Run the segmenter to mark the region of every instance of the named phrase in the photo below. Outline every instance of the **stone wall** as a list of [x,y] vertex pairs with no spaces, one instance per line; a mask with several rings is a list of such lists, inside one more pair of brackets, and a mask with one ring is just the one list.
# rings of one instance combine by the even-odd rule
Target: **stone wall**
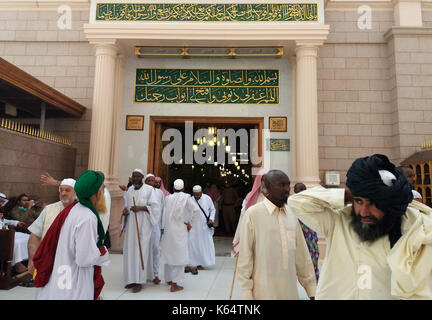
[[341,174],[341,182],[345,182],[346,171],[356,158],[376,153],[384,153],[393,159],[392,140],[391,93],[389,85],[389,69],[387,44],[384,35],[393,23],[393,13],[389,11],[373,11],[372,20],[372,29],[362,30],[357,27],[357,21],[359,14],[355,11],[326,11],[325,23],[330,25],[330,33],[328,39],[319,51],[317,76],[318,83],[320,178],[324,182],[324,172],[328,170],[338,170]]
[[394,143],[398,152],[395,156],[396,160],[400,162],[419,150],[419,146],[424,142],[432,139],[432,29],[424,28],[422,34],[418,34],[417,30],[403,29],[393,29],[389,44],[393,49],[393,58],[394,64],[392,69],[394,70],[393,87],[394,85],[393,95],[394,101],[393,105],[394,111],[394,133],[396,138]]
[[76,152],[75,148],[47,141],[41,139],[10,131],[4,129],[0,129],[0,141],[2,141],[2,150],[0,154],[0,191],[10,197],[17,196],[22,193],[26,193],[31,197],[37,196],[43,202],[50,203],[58,201],[58,188],[49,186],[41,186],[40,179],[40,175],[48,171],[52,176],[57,178],[74,177],[75,157]]
[[59,136],[67,138],[71,140],[72,146],[76,148],[76,158],[75,163],[74,176],[77,177],[83,172],[88,169],[88,163],[90,139],[91,121],[91,109],[87,109],[84,115],[79,119],[70,118],[58,119],[47,119],[45,125],[47,131],[53,132]]
[[86,114],[80,119],[59,119],[46,121],[46,129],[54,133],[71,139],[73,144],[77,151],[76,166],[74,176],[78,175],[87,168],[89,149],[91,110],[93,91],[95,57],[91,46],[86,39],[83,30],[84,23],[88,23],[89,15],[89,10],[72,10],[72,20],[71,29],[62,30],[58,28],[57,23],[60,16],[56,10],[34,10],[30,11],[14,10],[0,10],[0,56],[21,69],[62,93],[88,108]]

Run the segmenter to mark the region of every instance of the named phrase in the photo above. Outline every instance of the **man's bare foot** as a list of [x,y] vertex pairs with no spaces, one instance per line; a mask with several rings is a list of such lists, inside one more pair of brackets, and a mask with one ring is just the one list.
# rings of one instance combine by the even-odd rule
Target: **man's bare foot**
[[198,268],[196,269],[200,270],[204,270],[206,269],[202,266],[200,265],[196,267]]
[[136,284],[134,283],[130,283],[132,284],[127,284],[125,287],[125,289],[129,289],[134,287]]
[[158,285],[161,281],[158,277],[156,277],[153,279],[153,283]]
[[132,292],[135,293],[137,293],[141,291],[142,287],[142,285],[140,284],[134,284],[136,285],[132,288]]
[[172,283],[171,286],[170,290],[171,292],[175,292],[180,291],[184,289],[182,286],[178,286],[176,283]]
[[184,270],[185,273],[191,272],[191,268],[187,266],[186,266]]
[[195,268],[191,268],[191,272],[193,275],[197,275],[198,273],[198,271],[196,267]]

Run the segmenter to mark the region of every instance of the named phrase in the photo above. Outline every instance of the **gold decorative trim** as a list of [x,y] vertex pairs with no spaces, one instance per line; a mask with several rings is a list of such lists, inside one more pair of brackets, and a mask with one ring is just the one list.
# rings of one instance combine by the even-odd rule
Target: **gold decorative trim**
[[40,131],[40,130],[25,124],[19,123],[6,118],[1,118],[0,127],[7,130],[12,131],[31,136],[45,140],[61,144],[71,146],[71,140],[54,134],[50,132],[46,131]]
[[426,141],[422,144],[421,149],[423,150],[427,150],[432,149],[432,140],[430,141]]
[[[168,56],[188,58],[193,57],[226,57],[230,58],[243,57],[272,57],[281,58],[283,55],[283,47],[239,47],[235,48],[229,47],[149,47],[145,47],[141,46],[139,47],[135,47],[135,55],[138,57],[161,56]],[[266,52],[273,51],[275,52],[266,53]]]

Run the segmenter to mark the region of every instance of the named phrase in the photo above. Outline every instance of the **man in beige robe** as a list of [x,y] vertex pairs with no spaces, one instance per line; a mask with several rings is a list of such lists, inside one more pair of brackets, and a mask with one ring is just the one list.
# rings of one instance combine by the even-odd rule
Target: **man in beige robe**
[[312,228],[325,236],[327,245],[326,254],[317,289],[316,299],[432,299],[432,209],[412,199],[411,187],[403,173],[392,164],[382,154],[357,159],[347,173],[347,189],[326,189],[320,186],[308,189],[289,198],[288,203],[294,214]]
[[272,170],[264,176],[264,181],[268,194],[264,200],[249,208],[244,214],[240,232],[240,251],[238,263],[238,277],[243,299],[277,299],[281,300],[298,299],[297,277],[309,297],[313,298],[315,294],[316,280],[308,249],[299,223],[295,217],[286,206],[290,188],[290,181],[286,174],[278,170]]

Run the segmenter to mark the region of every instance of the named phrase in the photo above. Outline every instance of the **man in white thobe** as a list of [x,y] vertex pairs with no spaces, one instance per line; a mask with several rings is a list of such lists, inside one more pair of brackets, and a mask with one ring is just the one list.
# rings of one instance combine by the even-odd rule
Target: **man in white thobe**
[[164,209],[164,202],[165,196],[162,190],[160,189],[161,185],[161,177],[155,177],[155,193],[156,197],[160,204],[161,208],[161,214],[158,225],[155,225],[152,236],[153,238],[153,265],[154,277],[155,277],[153,281],[155,284],[159,284],[161,280],[159,279],[160,259],[160,253],[161,237],[163,230],[164,212],[163,207]]
[[264,177],[264,182],[268,193],[263,201],[250,207],[244,214],[244,220],[241,226],[240,235],[240,248],[238,257],[238,277],[243,299],[262,299],[295,300],[299,299],[298,294],[297,279],[311,298],[315,296],[316,280],[313,266],[305,240],[299,223],[293,214],[288,210],[286,205],[290,188],[290,182],[288,176],[280,170],[271,170]]
[[[149,258],[152,262],[153,270],[153,283],[158,284],[162,281],[159,279],[160,255],[160,245],[162,224],[162,214],[161,214],[157,224],[154,224],[151,239],[151,246],[149,254],[150,254]],[[160,212],[163,213],[164,196],[162,191],[156,187],[157,185],[156,177],[150,173],[146,175],[144,180],[146,184],[154,188],[153,192],[155,197],[159,204],[160,208]]]
[[200,217],[197,222],[196,227],[192,228],[189,233],[189,262],[188,266],[191,273],[195,275],[198,274],[198,270],[204,270],[204,266],[211,266],[215,264],[215,249],[213,240],[214,228],[208,226],[213,224],[215,213],[215,208],[212,199],[204,193],[203,195],[201,186],[197,185],[193,187],[193,199],[199,206],[201,213]]
[[183,287],[178,285],[178,282],[184,279],[184,267],[188,264],[189,258],[188,246],[189,232],[192,227],[195,227],[196,223],[201,214],[199,208],[191,196],[183,192],[184,186],[183,180],[179,179],[174,181],[174,193],[165,198],[164,211],[164,231],[161,242],[161,260],[164,265],[164,272],[165,280],[171,286],[169,291],[174,292],[183,290]]
[[[104,201],[103,190],[103,176],[95,171],[86,171],[76,180],[75,191],[80,202],[72,204],[60,213],[51,225],[34,256],[34,264],[36,269],[35,286],[41,287],[37,294],[37,300],[88,300],[97,299],[104,282],[97,270],[102,266],[107,266],[110,261],[108,253],[103,245],[104,233],[101,221],[98,216],[97,210]],[[55,255],[53,255],[53,241],[58,241],[55,250]]]
[[74,190],[75,180],[70,178],[66,178],[59,182],[59,197],[60,201],[47,205],[43,210],[39,216],[27,229],[31,232],[28,244],[28,256],[29,260],[28,265],[28,270],[30,274],[34,274],[33,257],[40,243],[51,225],[59,213],[76,199],[76,194]]
[[142,169],[135,169],[132,174],[132,185],[128,190],[126,194],[126,201],[122,219],[122,229],[125,228],[125,236],[123,246],[124,280],[126,284],[125,288],[131,288],[134,293],[139,292],[142,288],[142,284],[153,279],[153,266],[150,258],[152,229],[159,222],[160,214],[160,205],[156,198],[152,187],[143,183],[144,175]]

